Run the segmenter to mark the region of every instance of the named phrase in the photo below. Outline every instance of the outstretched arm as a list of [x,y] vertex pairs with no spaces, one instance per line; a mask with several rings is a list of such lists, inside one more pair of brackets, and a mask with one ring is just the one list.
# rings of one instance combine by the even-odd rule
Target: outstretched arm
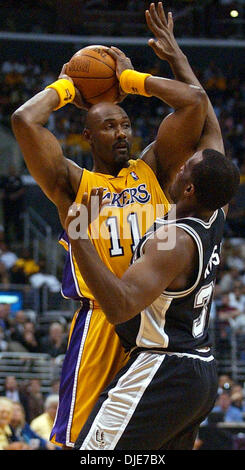
[[[155,36],[155,39],[150,39],[149,44],[159,58],[168,62],[176,79],[185,83],[195,85],[202,88],[202,86],[192,69],[185,54],[182,51],[178,45],[174,35],[174,23],[172,13],[169,11],[167,18],[164,12],[162,2],[158,2],[157,11],[154,4],[151,4],[149,12],[146,10],[146,20],[149,28]],[[224,154],[224,147],[222,135],[219,123],[212,105],[208,97],[208,108],[207,115],[202,134],[197,146],[197,150],[208,148],[212,148]]]

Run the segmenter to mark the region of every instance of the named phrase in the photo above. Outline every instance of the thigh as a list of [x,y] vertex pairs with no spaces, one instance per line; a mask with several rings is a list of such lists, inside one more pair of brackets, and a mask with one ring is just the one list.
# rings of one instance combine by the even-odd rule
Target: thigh
[[59,398],[59,406],[54,427],[52,433],[55,442],[73,446],[77,438],[82,427],[86,422],[98,399],[100,394],[126,362],[127,357],[121,345],[113,326],[107,320],[101,309],[94,308],[91,302],[84,303],[83,308],[74,316],[69,337],[68,349],[64,359],[60,383]]
[[[101,396],[80,435],[74,448],[88,450],[107,449],[134,450],[147,449],[151,450],[164,448],[164,445],[178,436],[185,430],[193,425],[193,430],[189,431],[189,441],[192,442],[200,416],[204,414],[204,408],[209,410],[216,390],[210,391],[206,386],[213,378],[207,379],[209,374],[203,374],[191,359],[181,359],[177,357],[144,352],[130,361]],[[182,438],[183,445],[187,446],[187,438]]]

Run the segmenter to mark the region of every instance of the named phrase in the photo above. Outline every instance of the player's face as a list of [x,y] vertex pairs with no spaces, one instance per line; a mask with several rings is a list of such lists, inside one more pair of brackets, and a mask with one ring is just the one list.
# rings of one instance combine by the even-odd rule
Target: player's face
[[184,194],[185,191],[188,186],[188,185],[192,183],[192,178],[191,176],[193,167],[202,160],[202,152],[196,152],[192,157],[187,160],[185,164],[181,167],[179,171],[176,175],[174,180],[169,189],[169,193],[172,200],[175,204],[181,199],[183,198]]
[[99,158],[108,164],[114,165],[125,166],[129,160],[132,137],[132,130],[130,121],[126,113],[118,106],[108,106],[102,114],[101,112],[93,122],[93,124],[90,135],[90,143],[95,156]]

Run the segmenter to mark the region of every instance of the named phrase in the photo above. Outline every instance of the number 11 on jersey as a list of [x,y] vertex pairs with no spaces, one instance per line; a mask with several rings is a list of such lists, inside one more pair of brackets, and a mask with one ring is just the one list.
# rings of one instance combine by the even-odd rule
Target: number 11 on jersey
[[[112,257],[117,256],[124,256],[124,250],[120,240],[119,231],[118,220],[116,216],[107,217],[106,224],[109,230],[111,246],[109,250]],[[131,241],[132,239],[131,248],[133,254],[140,240],[140,235],[137,214],[133,212],[128,215],[127,220],[127,224],[128,222],[131,232]]]

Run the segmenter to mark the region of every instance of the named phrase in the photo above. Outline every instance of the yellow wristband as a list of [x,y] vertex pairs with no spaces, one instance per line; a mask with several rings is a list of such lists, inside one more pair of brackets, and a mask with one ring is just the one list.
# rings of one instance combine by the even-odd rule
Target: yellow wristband
[[56,110],[60,108],[73,101],[75,97],[75,88],[72,82],[66,79],[58,79],[58,80],[47,86],[46,88],[51,88],[55,89],[59,96],[60,100],[59,106],[54,109],[55,110]]
[[126,69],[121,73],[120,78],[120,85],[122,89],[125,93],[136,94],[142,95],[148,97],[152,96],[153,95],[148,94],[145,89],[145,80],[147,77],[151,77],[151,74],[144,73],[138,72],[134,70],[128,69]]

